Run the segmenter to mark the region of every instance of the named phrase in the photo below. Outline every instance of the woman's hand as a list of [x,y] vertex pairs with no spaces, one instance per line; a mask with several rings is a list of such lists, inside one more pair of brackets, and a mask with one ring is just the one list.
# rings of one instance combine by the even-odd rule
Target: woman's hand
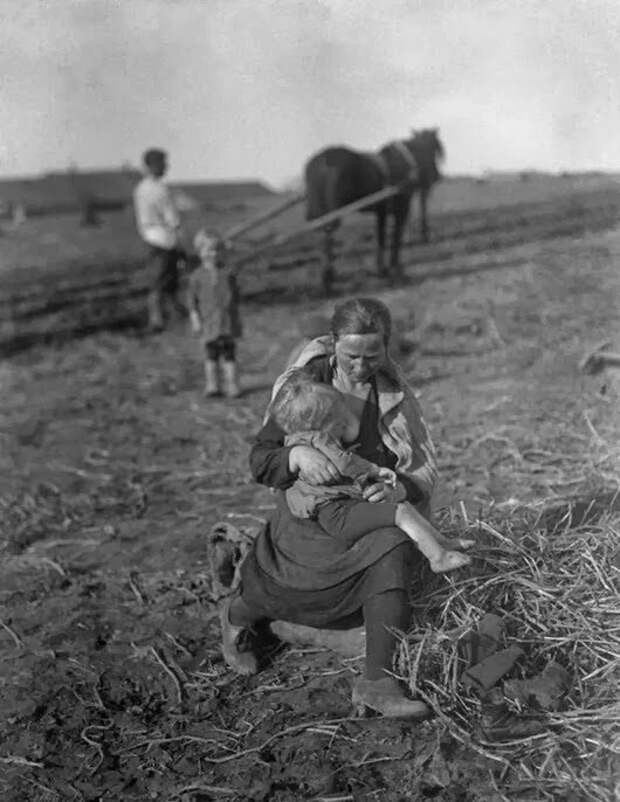
[[363,492],[363,499],[371,503],[385,502],[400,503],[406,499],[406,489],[402,483],[397,480],[393,486],[382,482],[374,483],[366,487]]
[[397,475],[393,470],[383,467],[377,469],[376,478],[393,488],[396,486],[397,479]]
[[296,473],[302,480],[314,485],[330,484],[341,478],[338,470],[328,457],[312,446],[293,446],[289,454],[289,468],[292,473]]

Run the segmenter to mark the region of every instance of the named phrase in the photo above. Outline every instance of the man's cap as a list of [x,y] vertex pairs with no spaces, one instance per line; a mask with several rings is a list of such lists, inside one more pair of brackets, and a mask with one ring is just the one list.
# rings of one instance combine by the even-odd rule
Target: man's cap
[[155,163],[160,163],[167,158],[167,153],[163,149],[157,148],[149,148],[144,152],[143,157],[143,163],[149,166]]

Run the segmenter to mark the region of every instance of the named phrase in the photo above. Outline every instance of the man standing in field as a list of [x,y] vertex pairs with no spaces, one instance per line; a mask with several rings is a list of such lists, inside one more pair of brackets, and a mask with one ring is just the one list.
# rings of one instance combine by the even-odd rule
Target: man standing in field
[[134,208],[138,231],[149,250],[148,261],[152,277],[148,300],[149,329],[160,332],[164,326],[164,301],[170,302],[181,316],[185,316],[186,312],[185,308],[178,298],[179,284],[179,263],[185,259],[185,254],[180,245],[180,218],[169,189],[162,179],[168,168],[166,151],[155,148],[151,148],[144,153],[143,160],[145,175],[134,190]]

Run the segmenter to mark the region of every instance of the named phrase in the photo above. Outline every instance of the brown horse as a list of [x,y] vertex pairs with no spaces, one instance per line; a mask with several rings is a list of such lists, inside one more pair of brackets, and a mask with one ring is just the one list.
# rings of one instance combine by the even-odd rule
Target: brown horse
[[[379,274],[386,275],[384,256],[386,233],[386,221],[389,214],[393,219],[390,260],[390,269],[394,278],[403,276],[399,258],[403,232],[413,195],[418,192],[420,199],[420,229],[422,241],[428,241],[427,202],[431,188],[440,178],[438,164],[446,155],[436,128],[412,132],[410,139],[388,143],[377,152],[361,152],[342,146],[329,147],[312,156],[305,165],[306,203],[306,219],[310,221],[389,186],[399,186],[400,193],[363,210],[375,213],[377,226],[377,266]],[[341,222],[337,221],[324,228],[325,238],[323,279],[325,289],[329,291],[333,278],[333,233]]]

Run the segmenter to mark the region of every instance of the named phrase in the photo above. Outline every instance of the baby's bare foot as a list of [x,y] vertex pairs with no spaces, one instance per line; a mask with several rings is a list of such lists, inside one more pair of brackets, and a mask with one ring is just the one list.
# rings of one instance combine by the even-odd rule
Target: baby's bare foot
[[430,561],[431,570],[435,573],[445,573],[465,566],[471,564],[471,557],[455,551],[444,551],[441,555]]
[[476,541],[471,539],[457,538],[450,538],[443,536],[440,538],[436,537],[437,542],[446,550],[461,549],[465,550],[470,548],[474,545]]
[[475,545],[476,540],[469,539],[457,538],[454,543],[454,547],[459,548],[466,550],[470,548]]

